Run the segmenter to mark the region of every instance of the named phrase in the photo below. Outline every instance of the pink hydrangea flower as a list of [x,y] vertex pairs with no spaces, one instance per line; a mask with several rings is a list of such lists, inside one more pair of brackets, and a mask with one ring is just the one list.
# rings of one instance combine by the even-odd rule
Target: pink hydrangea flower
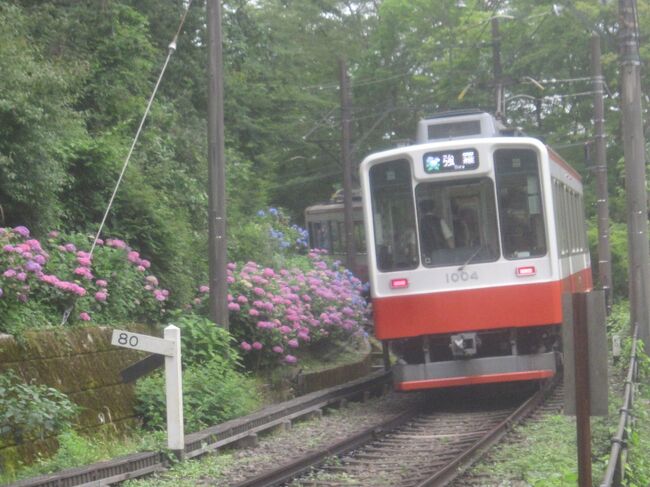
[[86,312],[82,312],[79,314],[79,318],[83,321],[90,321],[91,319],[90,315]]
[[260,342],[257,341],[252,344],[252,348],[256,350],[260,350],[264,347],[263,346]]
[[199,287],[199,292],[204,293],[202,294],[208,293],[210,289],[209,286],[205,285],[203,285]]
[[18,226],[13,228],[13,231],[19,235],[26,238],[30,236],[30,232],[29,229],[24,226]]
[[104,280],[100,279],[96,281],[96,285],[99,287],[106,288],[107,286],[108,285],[106,280]]
[[277,345],[272,348],[273,352],[278,353],[280,354],[284,352],[284,348],[278,345]]
[[239,311],[240,309],[240,305],[237,303],[232,302],[228,304],[228,309],[231,311]]
[[95,293],[95,299],[100,302],[105,302],[107,299],[107,293],[102,291],[99,291]]
[[244,341],[242,343],[241,341],[240,347],[245,351],[250,351],[252,348],[250,344],[248,342]]
[[299,347],[299,343],[297,339],[290,339],[289,341],[288,339],[287,345],[292,348],[297,348]]
[[295,356],[291,355],[286,355],[284,359],[287,364],[293,364],[297,363],[297,359]]

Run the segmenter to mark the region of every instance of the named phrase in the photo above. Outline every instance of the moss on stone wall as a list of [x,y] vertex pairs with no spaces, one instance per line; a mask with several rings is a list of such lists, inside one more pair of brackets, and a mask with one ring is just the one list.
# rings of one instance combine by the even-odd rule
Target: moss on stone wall
[[[19,341],[8,335],[0,335],[0,372],[11,370],[27,382],[33,382],[53,387],[65,393],[82,409],[77,421],[79,430],[90,432],[104,424],[111,423],[116,425],[116,430],[136,422],[134,408],[135,402],[134,385],[121,383],[120,371],[143,358],[146,354],[113,346],[110,342],[112,329],[105,327],[57,329],[27,332]],[[0,442],[0,468],[6,471],[12,470],[20,463],[30,463],[38,453],[43,454],[56,449],[56,439],[50,438],[16,445],[12,437],[1,437]],[[142,325],[122,325],[121,328],[161,337],[162,332]]]

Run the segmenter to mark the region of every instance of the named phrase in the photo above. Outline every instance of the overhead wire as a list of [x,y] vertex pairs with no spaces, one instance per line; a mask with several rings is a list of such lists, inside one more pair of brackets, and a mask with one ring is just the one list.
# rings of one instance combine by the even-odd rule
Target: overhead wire
[[188,0],[187,5],[181,19],[177,30],[169,46],[167,55],[144,112],[130,148],[125,160],[117,181],[99,227],[92,244],[89,254],[92,257],[95,248],[102,232],[120,186],[145,122],[147,118],[161,82],[171,57],[175,51],[177,46],[177,41],[185,21],[188,12],[193,0]]

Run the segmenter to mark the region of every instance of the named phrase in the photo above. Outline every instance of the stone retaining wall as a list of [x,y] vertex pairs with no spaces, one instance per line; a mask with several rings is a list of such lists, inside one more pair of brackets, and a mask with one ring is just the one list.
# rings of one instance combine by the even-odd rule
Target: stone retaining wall
[[[78,421],[81,430],[87,430],[100,427],[104,424],[110,423],[121,430],[137,421],[134,411],[134,385],[121,383],[119,372],[126,367],[143,358],[144,354],[131,350],[117,348],[110,344],[112,330],[108,328],[92,327],[93,328],[49,330],[27,332],[22,340],[18,341],[9,335],[0,335],[0,373],[10,369],[27,382],[42,384],[59,389],[82,408]],[[6,435],[0,438],[0,468],[12,469],[18,461],[28,464],[39,452],[56,446],[53,439],[41,440],[16,444],[14,438]],[[149,334],[161,334],[139,325],[126,328]]]
[[[121,430],[136,423],[134,384],[122,384],[119,372],[144,357],[144,353],[116,347],[110,344],[112,329],[103,327],[91,327],[80,329],[62,329],[27,332],[23,340],[17,341],[12,336],[0,334],[0,373],[11,370],[28,382],[32,381],[52,387],[61,391],[82,408],[78,421],[81,430],[91,431],[109,423]],[[369,346],[367,352],[362,352],[362,359],[357,362],[316,372],[301,374],[293,380],[293,394],[301,395],[344,383],[370,373],[371,367],[370,351]],[[16,444],[13,437],[0,436],[0,470],[12,470],[20,463],[29,464],[40,454],[52,451],[58,446],[53,438]],[[155,336],[162,336],[162,331],[140,325],[120,327],[133,331]]]

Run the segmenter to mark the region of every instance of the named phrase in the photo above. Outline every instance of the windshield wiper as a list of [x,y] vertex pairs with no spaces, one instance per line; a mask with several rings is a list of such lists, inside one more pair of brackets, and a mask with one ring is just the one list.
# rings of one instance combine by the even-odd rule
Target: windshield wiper
[[482,248],[480,245],[474,252],[458,269],[459,272],[464,270],[464,269],[477,255],[482,249]]

